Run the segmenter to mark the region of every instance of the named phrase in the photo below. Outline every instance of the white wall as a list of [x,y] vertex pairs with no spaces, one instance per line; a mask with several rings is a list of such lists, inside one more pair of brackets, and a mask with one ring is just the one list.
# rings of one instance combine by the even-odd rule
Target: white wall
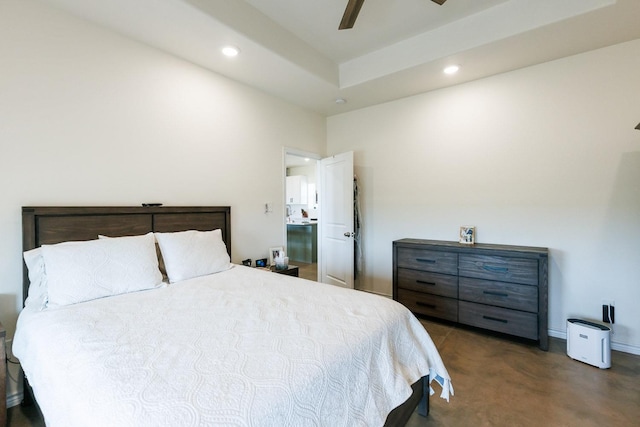
[[549,247],[550,251],[550,328],[557,336],[564,334],[567,317],[601,318],[601,300],[615,300],[616,310],[615,341],[620,349],[640,352],[640,183],[640,131],[632,129],[640,122],[640,40],[620,45],[329,118],[327,130],[327,156],[353,149],[362,197],[365,276],[360,288],[391,295],[392,240],[408,237],[457,241],[459,225],[476,225],[478,242]]
[[[167,205],[230,205],[232,214],[232,261],[237,262],[246,257],[257,258],[265,256],[269,247],[284,245],[284,223],[283,146],[322,154],[325,142],[325,119],[166,54],[130,40],[31,0],[1,0],[0,8],[0,180],[2,191],[0,203],[0,318],[11,338],[22,299],[21,205],[138,205],[143,202],[161,202]],[[273,202],[274,212],[264,214],[264,202]],[[212,45],[212,54],[217,54],[217,47]]]

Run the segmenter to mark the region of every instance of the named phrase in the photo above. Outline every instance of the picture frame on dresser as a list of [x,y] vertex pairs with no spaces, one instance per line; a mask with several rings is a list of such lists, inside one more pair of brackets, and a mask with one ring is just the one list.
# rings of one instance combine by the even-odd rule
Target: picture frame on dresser
[[459,243],[472,245],[475,244],[476,233],[475,226],[461,226],[459,232]]

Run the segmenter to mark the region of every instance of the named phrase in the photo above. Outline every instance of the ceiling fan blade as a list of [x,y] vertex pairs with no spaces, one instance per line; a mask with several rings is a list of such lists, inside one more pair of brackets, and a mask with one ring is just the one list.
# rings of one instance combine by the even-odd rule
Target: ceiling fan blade
[[346,29],[350,29],[353,27],[357,17],[364,2],[364,0],[349,0],[347,5],[343,16],[339,26],[340,30]]
[[442,5],[447,1],[445,0],[431,0],[434,2],[440,5]]

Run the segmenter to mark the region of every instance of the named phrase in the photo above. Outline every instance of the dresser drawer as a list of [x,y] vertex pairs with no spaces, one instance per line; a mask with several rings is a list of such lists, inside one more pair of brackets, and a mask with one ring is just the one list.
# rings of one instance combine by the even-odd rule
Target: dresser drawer
[[538,339],[538,317],[536,314],[497,307],[488,306],[464,301],[459,301],[459,322],[465,324],[472,326],[479,327],[526,338],[536,340]]
[[522,285],[461,277],[459,280],[459,299],[474,302],[537,313],[538,309],[538,286]]
[[401,288],[437,295],[454,298],[458,298],[458,277],[449,275],[421,271],[402,268],[398,268],[398,287]]
[[454,253],[428,250],[424,249],[402,248],[398,248],[397,253],[397,266],[401,267],[426,271],[457,275],[458,273],[458,254]]
[[452,321],[458,321],[458,301],[454,299],[403,289],[398,289],[398,301],[407,307],[411,311],[415,313]]
[[537,260],[530,259],[495,256],[464,254],[460,254],[459,271],[460,276],[480,278],[490,280],[532,285],[538,285],[538,264]]

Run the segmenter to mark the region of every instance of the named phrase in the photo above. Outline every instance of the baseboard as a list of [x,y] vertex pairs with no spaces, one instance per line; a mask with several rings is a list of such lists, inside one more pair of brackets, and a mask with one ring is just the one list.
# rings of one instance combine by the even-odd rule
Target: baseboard
[[[636,355],[640,355],[640,347],[634,346],[618,343],[611,341],[611,349],[617,351],[623,352]],[[561,339],[566,340],[566,331],[561,331],[549,330],[548,332],[549,336]]]

